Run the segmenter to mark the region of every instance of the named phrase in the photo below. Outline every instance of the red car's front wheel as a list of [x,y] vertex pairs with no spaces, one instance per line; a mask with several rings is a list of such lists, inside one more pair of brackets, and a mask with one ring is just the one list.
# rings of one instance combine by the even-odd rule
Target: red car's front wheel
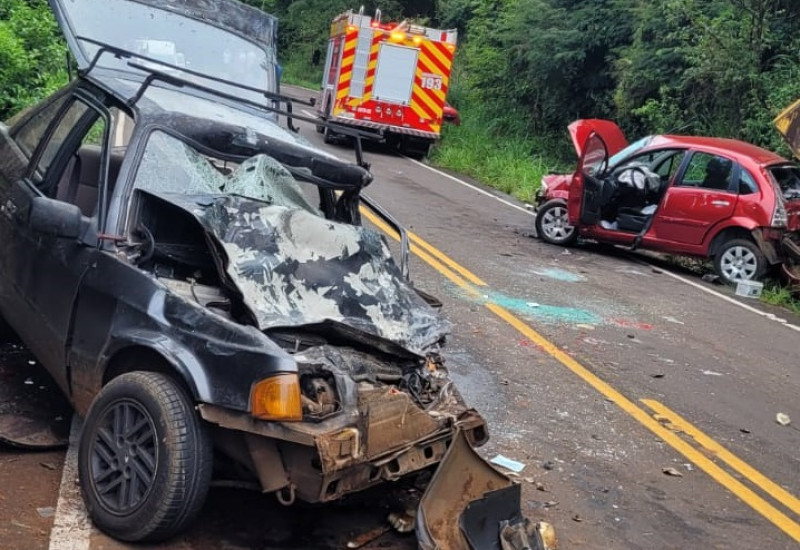
[[535,222],[535,226],[538,237],[551,244],[562,246],[568,246],[574,243],[577,238],[578,233],[575,227],[569,224],[567,206],[562,200],[551,200],[542,205],[538,211]]

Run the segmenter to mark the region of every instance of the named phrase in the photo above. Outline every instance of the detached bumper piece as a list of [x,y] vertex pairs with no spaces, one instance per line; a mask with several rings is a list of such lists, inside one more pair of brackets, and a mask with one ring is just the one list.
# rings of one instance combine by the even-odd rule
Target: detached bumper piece
[[506,476],[494,469],[476,453],[463,433],[459,432],[453,441],[421,500],[417,515],[416,533],[420,550],[554,550],[556,543],[552,528],[546,523],[533,524],[521,514],[521,489]]

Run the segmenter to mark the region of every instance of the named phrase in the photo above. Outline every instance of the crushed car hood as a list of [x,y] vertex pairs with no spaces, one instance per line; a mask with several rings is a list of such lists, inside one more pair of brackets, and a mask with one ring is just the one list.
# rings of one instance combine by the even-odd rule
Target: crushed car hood
[[330,221],[307,209],[271,204],[237,195],[195,196],[167,193],[148,193],[190,213],[205,230],[215,251],[222,275],[240,294],[260,330],[296,327],[324,327],[341,337],[365,339],[389,352],[385,344],[394,344],[417,355],[423,355],[446,335],[450,326],[423,300],[403,277],[380,234],[370,229]]

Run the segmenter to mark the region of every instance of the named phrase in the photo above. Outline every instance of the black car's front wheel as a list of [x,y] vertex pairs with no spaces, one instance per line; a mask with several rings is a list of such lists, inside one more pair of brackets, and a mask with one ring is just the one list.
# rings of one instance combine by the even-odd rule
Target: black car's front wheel
[[86,418],[81,436],[78,465],[81,488],[90,516],[98,528],[115,538],[127,541],[160,541],[179,532],[192,521],[203,505],[211,480],[212,446],[206,429],[183,390],[167,376],[149,372],[134,372],[121,375],[104,387],[94,401]]
[[542,205],[538,210],[535,221],[535,226],[537,234],[541,239],[551,244],[562,246],[568,246],[574,243],[578,235],[576,228],[568,223],[568,215],[567,206],[562,200],[550,200]]

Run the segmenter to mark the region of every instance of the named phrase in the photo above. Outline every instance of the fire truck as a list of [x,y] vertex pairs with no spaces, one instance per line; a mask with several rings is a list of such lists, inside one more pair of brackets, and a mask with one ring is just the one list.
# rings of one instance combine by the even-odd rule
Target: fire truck
[[[373,18],[363,14],[363,8],[357,14],[350,10],[333,19],[326,58],[318,114],[322,120],[376,134],[378,138],[406,153],[423,156],[427,155],[431,146],[440,136],[444,108],[458,32],[454,30],[439,30],[409,23],[382,23],[379,9]],[[325,142],[335,142],[342,137],[334,129],[320,125],[316,129],[325,135]]]

